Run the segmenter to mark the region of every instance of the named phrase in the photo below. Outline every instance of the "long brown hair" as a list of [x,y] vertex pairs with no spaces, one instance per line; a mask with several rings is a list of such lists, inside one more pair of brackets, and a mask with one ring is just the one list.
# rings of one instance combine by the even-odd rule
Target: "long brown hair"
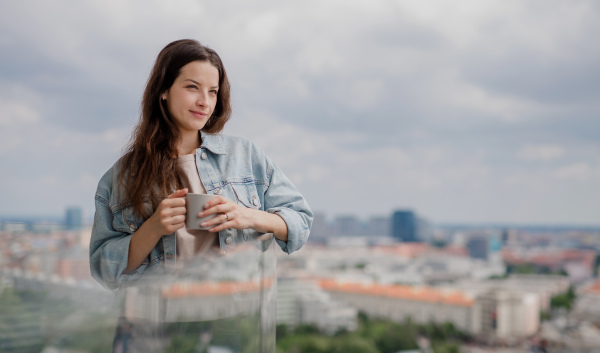
[[[177,170],[178,143],[181,137],[165,102],[161,100],[161,95],[171,87],[178,76],[182,67],[191,62],[196,61],[208,62],[219,70],[219,89],[217,95],[217,102],[213,113],[201,131],[208,133],[218,133],[223,129],[231,114],[230,97],[230,86],[222,61],[216,52],[194,40],[185,39],[172,42],[162,49],[157,58],[146,85],[141,105],[141,116],[122,157],[118,177],[122,190],[136,213],[144,217],[149,217],[162,199],[177,189],[182,187]],[[148,201],[152,202],[152,210],[146,209],[143,204]]]

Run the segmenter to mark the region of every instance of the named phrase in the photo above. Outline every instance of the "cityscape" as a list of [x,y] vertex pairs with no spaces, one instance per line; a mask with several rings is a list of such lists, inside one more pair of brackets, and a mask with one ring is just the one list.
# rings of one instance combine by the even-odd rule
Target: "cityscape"
[[[406,0],[330,1],[214,1],[26,0],[1,2],[0,25],[0,353],[161,353],[600,353],[600,51],[595,43],[600,29],[599,1]],[[169,71],[151,69],[167,44],[186,39],[195,41],[219,54],[220,103],[230,102],[225,125],[219,133],[251,143],[270,167],[265,175],[296,187],[314,214],[309,240],[297,252],[294,229],[292,242],[285,245],[271,234],[245,230],[223,237],[220,250],[197,256],[182,256],[167,236],[136,270],[119,272],[129,235],[141,228],[142,218],[111,224],[119,241],[100,244],[103,262],[93,270],[104,278],[101,284],[91,276],[89,250],[99,181],[124,154],[135,136],[153,151],[160,145],[150,141],[167,130],[158,129],[148,136],[136,129],[145,110],[152,75]],[[249,181],[251,173],[244,167],[238,176],[209,174],[214,186]],[[231,166],[238,159],[227,153],[217,158]],[[214,155],[201,153],[197,162],[212,164]],[[271,181],[254,179],[258,192]],[[243,206],[257,206],[254,196]]]
[[[262,309],[271,320],[261,321],[261,327],[274,320],[277,327],[277,347],[282,350],[297,345],[303,353],[313,351],[310,344],[343,338],[359,346],[364,343],[376,352],[420,351],[427,352],[595,352],[600,346],[600,281],[598,277],[600,246],[600,227],[437,225],[412,210],[395,210],[388,216],[373,217],[363,220],[351,215],[338,216],[328,219],[324,213],[317,213],[309,242],[302,250],[291,255],[278,251],[270,252],[276,265],[276,287],[265,274],[258,283],[243,276],[234,282],[248,291],[248,299],[260,288],[271,288],[271,295],[254,300],[247,299],[239,311],[259,310],[258,302],[266,301]],[[81,207],[69,207],[63,220],[51,222],[41,219],[3,219],[0,225],[0,281],[4,293],[1,305],[7,305],[9,289],[19,293],[37,292],[48,296],[49,300],[64,300],[79,308],[94,308],[94,315],[116,311],[114,294],[98,285],[90,276],[88,253],[91,229],[83,219]],[[169,302],[170,309],[184,305],[185,311],[174,311],[173,318],[196,310],[204,319],[230,315],[236,306],[222,299],[223,293],[230,293],[229,285],[214,277],[183,286],[176,284],[160,290],[158,299],[139,290],[126,296],[139,310],[141,303]],[[24,352],[44,348],[43,352],[68,351],[70,340],[48,339],[51,335],[47,325],[15,316],[2,318],[27,328],[17,332],[10,325],[0,330],[0,344],[6,352]],[[366,326],[375,324],[385,325],[389,335],[401,337],[400,331],[414,333],[391,343],[361,338]],[[236,347],[211,346],[210,339],[206,342],[207,352],[234,352]],[[143,315],[156,315],[156,304],[146,304]],[[112,333],[108,329],[105,345],[112,344]],[[245,255],[243,262],[256,262]],[[217,272],[231,273],[231,268]],[[185,299],[185,304],[172,304]]]

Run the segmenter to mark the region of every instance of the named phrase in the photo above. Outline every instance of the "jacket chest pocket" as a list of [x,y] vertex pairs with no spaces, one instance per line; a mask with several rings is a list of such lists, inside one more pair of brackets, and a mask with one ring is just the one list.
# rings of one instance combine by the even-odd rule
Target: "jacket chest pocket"
[[[261,209],[261,203],[256,186],[253,182],[244,182],[240,183],[236,182],[230,182],[231,185],[238,203],[248,208]],[[243,229],[242,231],[243,239],[246,241],[252,241],[259,237],[259,236],[263,234],[253,229]]]
[[246,182],[242,183],[232,182],[231,185],[235,194],[238,203],[246,207],[256,209],[261,209],[261,202],[257,190],[256,185],[252,182]]
[[[132,206],[128,205],[114,212],[113,227],[116,230],[131,234],[135,233],[139,227],[146,221],[136,214]],[[152,206],[149,201],[144,203],[144,207],[147,212],[152,210]]]

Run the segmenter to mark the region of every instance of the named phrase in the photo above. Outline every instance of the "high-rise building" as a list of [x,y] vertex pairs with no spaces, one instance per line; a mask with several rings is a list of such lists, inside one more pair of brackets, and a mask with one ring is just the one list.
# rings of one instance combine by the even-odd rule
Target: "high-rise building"
[[351,215],[345,216],[339,216],[335,218],[334,223],[335,234],[343,236],[353,236],[362,235],[362,227],[361,223],[355,216]]
[[70,207],[66,209],[65,222],[65,226],[67,230],[81,230],[83,223],[83,218],[82,209],[79,207]]
[[417,216],[416,219],[417,224],[416,231],[416,237],[418,241],[427,242],[432,242],[434,237],[434,229],[432,224],[427,219]]
[[469,237],[466,247],[467,247],[470,257],[480,259],[487,260],[488,257],[489,247],[488,237],[485,235],[474,235]]
[[398,210],[393,213],[392,218],[392,237],[398,240],[405,242],[414,242],[418,241],[417,236],[418,229],[417,218],[414,212],[409,210]]
[[388,236],[390,233],[390,219],[387,217],[371,217],[368,222],[368,227],[366,235],[373,236]]
[[488,230],[488,249],[490,253],[498,253],[502,249],[503,243],[502,241],[503,233],[499,231],[494,230],[490,230],[489,232]]
[[331,236],[332,231],[331,227],[328,223],[326,217],[324,213],[315,212],[310,234],[310,239],[314,241],[322,241],[326,239]]
[[501,235],[501,237],[502,245],[505,246],[508,244],[509,236],[509,229],[503,229]]

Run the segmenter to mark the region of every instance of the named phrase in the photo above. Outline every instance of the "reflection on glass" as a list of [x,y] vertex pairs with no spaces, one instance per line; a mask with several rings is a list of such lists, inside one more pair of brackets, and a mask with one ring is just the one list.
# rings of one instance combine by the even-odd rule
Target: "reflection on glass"
[[[54,273],[29,266],[16,266],[13,258],[0,257],[0,352],[60,352],[66,350],[86,352],[275,352],[276,259],[271,234],[253,243],[247,243],[224,255],[205,255],[179,263],[176,268],[157,273],[150,273],[130,286],[113,293],[101,287],[91,279],[66,279],[56,274],[59,268],[64,272],[68,263],[61,265],[61,259],[67,258],[76,259],[74,268],[90,265],[77,262],[81,259],[73,250],[56,258],[53,262]],[[48,253],[39,253],[28,261],[35,263],[48,262]],[[1,239],[6,240],[6,232]]]

